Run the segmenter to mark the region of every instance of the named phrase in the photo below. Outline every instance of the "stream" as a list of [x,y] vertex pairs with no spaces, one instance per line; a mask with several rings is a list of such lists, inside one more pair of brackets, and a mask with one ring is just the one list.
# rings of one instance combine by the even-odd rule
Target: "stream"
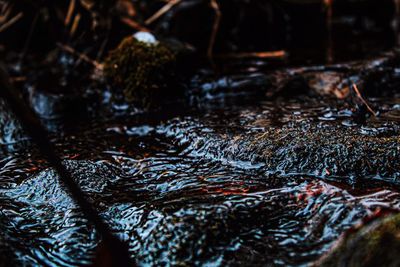
[[[340,235],[356,225],[385,211],[392,212],[400,210],[399,178],[399,144],[400,98],[395,95],[391,97],[373,98],[370,103],[379,110],[380,117],[369,117],[364,124],[354,122],[352,108],[345,103],[322,98],[303,96],[275,101],[262,100],[231,104],[225,103],[207,106],[201,110],[181,110],[182,114],[165,114],[151,123],[144,123],[147,115],[137,115],[121,112],[117,115],[75,119],[72,125],[50,121],[45,123],[52,132],[52,140],[67,167],[89,200],[118,237],[128,243],[131,255],[140,266],[166,266],[185,265],[208,266],[253,266],[269,264],[279,266],[303,266],[311,264],[327,252]],[[1,262],[14,265],[79,266],[91,265],[100,238],[60,183],[54,170],[48,166],[33,144],[23,135],[14,142],[2,145],[0,168],[0,254]]]

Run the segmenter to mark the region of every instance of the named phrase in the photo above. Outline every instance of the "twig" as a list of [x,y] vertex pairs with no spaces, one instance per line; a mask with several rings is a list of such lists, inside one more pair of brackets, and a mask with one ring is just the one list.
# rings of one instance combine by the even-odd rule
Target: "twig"
[[145,21],[145,25],[149,25],[158,19],[166,13],[172,8],[176,5],[180,3],[182,1],[180,0],[171,0],[160,9],[158,11]]
[[81,18],[81,14],[78,13],[75,17],[70,31],[70,36],[73,36],[75,33],[77,29]]
[[357,96],[363,103],[367,108],[370,113],[374,116],[376,116],[376,112],[371,108],[367,102],[363,97],[360,92],[356,84],[354,82],[352,86],[352,87],[355,92]]
[[333,59],[333,43],[332,28],[333,8],[333,0],[324,0],[324,4],[326,9],[326,17],[327,37],[327,45],[326,50],[327,48],[327,55],[326,53],[328,63],[332,63]]
[[64,24],[66,26],[70,23],[74,10],[75,10],[76,0],[70,0],[70,2],[67,14],[65,19]]
[[19,76],[15,77],[10,77],[10,81],[13,82],[22,82],[26,81],[27,77],[25,76]]
[[139,24],[139,23],[132,19],[127,17],[123,18],[121,18],[121,22],[122,22],[132,28],[138,31],[141,31],[150,32],[150,30],[143,26]]
[[80,4],[87,10],[90,11],[93,7],[95,5],[96,1],[88,0],[80,0]]
[[247,58],[258,58],[262,59],[275,58],[284,58],[288,55],[287,54],[285,50],[279,50],[275,51],[257,52],[251,52],[237,53],[227,54],[215,55],[216,58],[234,58],[238,59]]
[[9,3],[2,3],[2,5],[0,13],[0,24],[5,23],[7,20],[10,14],[11,14],[12,8]]
[[95,60],[94,60],[90,58],[85,54],[81,53],[77,51],[73,48],[67,45],[61,44],[62,43],[57,43],[57,46],[61,49],[65,51],[74,55],[78,56],[80,60],[82,60],[94,66],[95,68],[100,70],[103,69],[103,65]]
[[19,20],[23,17],[23,13],[21,12],[19,13],[8,21],[2,25],[0,27],[0,33],[4,31],[10,27]]
[[327,17],[328,25],[331,24],[333,11],[332,4],[333,6],[333,0],[324,0],[324,4],[327,11],[326,12]]
[[208,58],[212,61],[214,47],[216,38],[219,28],[221,16],[221,12],[218,4],[216,0],[209,0],[211,1],[210,4],[215,13],[215,17],[213,26],[209,43],[207,54]]

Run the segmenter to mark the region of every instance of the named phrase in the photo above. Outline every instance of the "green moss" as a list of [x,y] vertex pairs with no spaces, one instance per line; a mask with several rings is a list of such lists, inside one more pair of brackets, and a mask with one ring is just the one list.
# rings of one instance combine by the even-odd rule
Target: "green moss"
[[133,37],[126,37],[117,48],[110,53],[104,64],[104,73],[107,79],[111,81],[116,88],[123,93],[126,101],[130,102],[134,102],[145,108],[160,104],[165,95],[169,95],[166,91],[167,87],[171,87],[175,80],[175,71],[176,57],[175,53],[165,45],[161,43],[155,44],[150,44],[138,41]]

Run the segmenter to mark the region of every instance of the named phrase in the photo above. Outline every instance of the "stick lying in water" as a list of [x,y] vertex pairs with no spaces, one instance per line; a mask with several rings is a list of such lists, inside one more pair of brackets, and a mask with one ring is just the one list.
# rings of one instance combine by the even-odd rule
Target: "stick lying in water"
[[22,124],[26,131],[37,145],[41,153],[46,157],[48,161],[54,168],[59,175],[61,181],[67,188],[71,196],[81,209],[83,213],[92,224],[102,237],[104,244],[107,248],[111,258],[106,260],[107,262],[98,263],[102,266],[135,266],[129,256],[127,245],[112,234],[111,229],[104,223],[102,219],[85,197],[83,193],[72,177],[70,173],[62,163],[61,158],[57,155],[53,146],[49,140],[47,132],[43,127],[40,121],[30,108],[27,107],[23,100],[18,97],[15,90],[9,81],[8,75],[4,69],[0,66],[0,96],[8,103],[10,107]]

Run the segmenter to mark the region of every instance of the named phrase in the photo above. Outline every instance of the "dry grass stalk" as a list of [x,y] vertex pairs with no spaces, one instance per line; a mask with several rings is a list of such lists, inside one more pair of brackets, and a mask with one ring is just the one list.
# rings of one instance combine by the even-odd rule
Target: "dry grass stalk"
[[75,33],[79,25],[80,20],[81,18],[81,14],[78,13],[74,18],[74,19],[70,32],[70,36],[73,36]]
[[180,0],[171,0],[165,5],[149,18],[145,21],[146,26],[151,24],[162,16],[166,13],[172,8],[176,5],[180,3],[182,1]]
[[10,27],[23,17],[23,13],[21,12],[19,13],[15,16],[9,20],[2,24],[3,23],[0,23],[1,27],[0,25],[0,33],[4,31]]
[[70,4],[69,5],[68,10],[64,23],[65,26],[69,25],[72,18],[72,16],[74,12],[76,4],[76,0],[70,0]]
[[143,26],[139,23],[132,19],[127,17],[123,17],[125,18],[121,18],[121,21],[128,26],[135,30],[140,31],[150,32],[150,30]]
[[10,15],[12,10],[12,6],[7,2],[0,2],[0,24],[1,24],[5,23],[8,19],[9,15]]
[[215,13],[215,17],[212,30],[208,48],[207,53],[208,58],[212,61],[213,55],[213,51],[216,39],[216,38],[219,28],[221,17],[222,15],[218,4],[216,0],[211,0],[210,4]]
[[59,43],[57,43],[57,46],[61,49],[67,52],[77,56],[79,59],[92,65],[97,69],[99,70],[103,69],[103,64],[100,63],[88,57],[87,55],[77,51],[73,48],[70,46]]
[[275,51],[255,52],[234,53],[227,54],[215,55],[216,58],[231,58],[236,59],[249,58],[268,59],[272,59],[276,58],[281,59],[279,58],[284,58],[288,55],[287,54],[285,50],[279,50]]
[[353,83],[352,87],[355,92],[357,96],[362,102],[366,107],[370,113],[374,116],[376,116],[376,112],[370,107],[368,103],[363,97],[356,84]]

